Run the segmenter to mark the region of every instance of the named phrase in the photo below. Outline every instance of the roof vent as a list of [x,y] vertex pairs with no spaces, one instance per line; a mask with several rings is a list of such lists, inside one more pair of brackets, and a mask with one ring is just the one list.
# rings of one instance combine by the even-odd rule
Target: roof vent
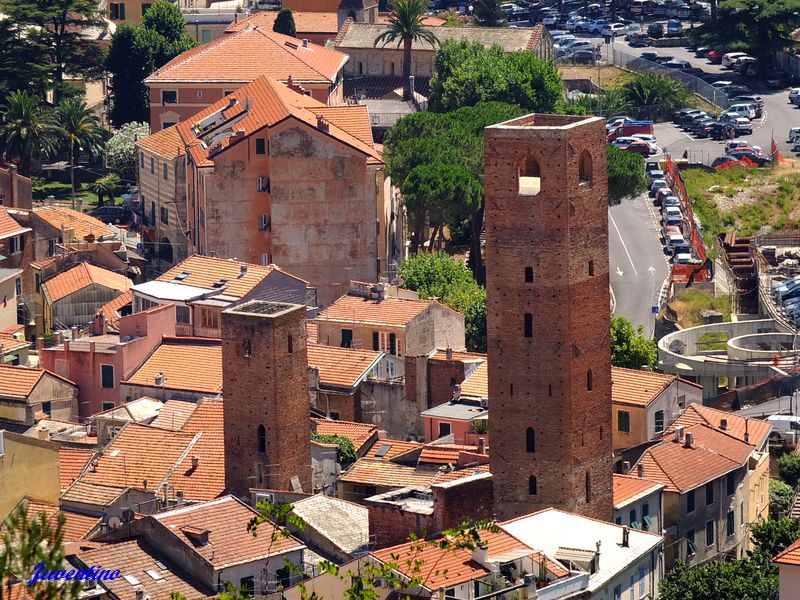
[[622,547],[628,547],[629,545],[629,539],[630,531],[628,526],[623,526],[622,531]]
[[637,474],[639,478],[644,478],[645,468],[643,463],[639,463],[637,466]]
[[320,114],[316,115],[317,121],[317,128],[322,131],[327,132],[329,131],[328,123],[324,115]]
[[302,40],[302,44],[304,48],[307,48],[309,44],[309,40],[305,38],[303,39]]
[[685,447],[690,448],[692,447],[693,443],[693,433],[691,432],[686,432],[685,437]]
[[190,272],[184,271],[183,271],[174,277],[174,281],[182,281],[187,278],[190,274]]
[[621,467],[621,471],[623,475],[628,475],[630,472],[630,462],[628,461],[623,461]]
[[683,441],[684,435],[684,427],[682,426],[676,426],[674,432],[674,436],[675,434],[674,440],[675,442],[679,442]]
[[191,465],[193,470],[198,468],[200,460],[199,456],[193,455],[191,458]]
[[721,418],[720,421],[720,426],[719,426],[721,430],[726,431],[728,428],[728,422],[727,418]]
[[203,546],[209,544],[209,530],[207,529],[187,525],[180,528],[180,529],[190,540],[195,545]]
[[248,268],[247,263],[240,263],[240,272],[238,278],[244,277],[247,273],[248,272]]
[[163,373],[164,372],[159,372],[154,378],[154,382],[156,386],[163,386],[165,381],[165,377]]
[[296,50],[297,48],[298,50],[299,45],[295,43],[290,41],[286,41],[285,44],[288,47]]
[[220,288],[227,284],[229,280],[225,278],[221,278],[212,284],[213,289],[214,288]]

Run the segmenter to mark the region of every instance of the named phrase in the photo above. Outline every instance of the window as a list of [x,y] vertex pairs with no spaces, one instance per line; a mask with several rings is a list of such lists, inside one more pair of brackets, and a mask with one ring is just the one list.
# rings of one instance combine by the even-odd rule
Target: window
[[518,178],[518,191],[519,195],[533,196],[538,194],[541,190],[541,173],[538,161],[531,159],[525,159],[519,169]]
[[211,308],[201,307],[201,325],[203,328],[216,329],[219,327],[218,319],[219,315],[216,310]]
[[143,17],[147,11],[152,5],[153,4],[147,3],[143,3],[141,7],[142,15]]
[[101,387],[105,389],[114,389],[114,366],[110,365],[102,364],[101,367]]
[[639,566],[638,571],[639,593],[639,597],[644,599],[646,588],[646,570],[644,566]]
[[525,267],[525,283],[529,283],[534,281],[534,277],[533,268],[531,267]]
[[201,29],[201,43],[204,44],[210,42],[212,38],[212,31],[207,29],[203,29],[202,31]]
[[692,557],[697,553],[697,549],[695,541],[695,529],[689,529],[686,533],[687,547],[687,551],[686,553],[687,557]]
[[530,476],[529,479],[529,495],[536,495],[538,490],[537,489],[537,481],[535,476]]
[[618,423],[617,427],[618,431],[628,433],[630,432],[630,414],[628,411],[624,411],[620,410],[617,414],[617,419]]
[[664,413],[663,409],[655,412],[655,433],[660,433],[664,431]]
[[163,163],[162,173],[162,177],[164,180],[168,180],[168,176],[169,168],[167,161]]
[[586,471],[585,478],[585,499],[586,503],[591,502],[591,484],[590,473]]
[[341,340],[340,347],[349,348],[353,348],[353,331],[350,329],[341,329]]
[[235,91],[233,90],[227,90],[223,92],[224,97],[225,96],[227,96],[233,93]]
[[151,157],[150,160],[150,170],[151,174],[154,174],[155,172],[155,161],[153,157]]
[[259,454],[266,454],[266,431],[264,425],[260,424],[257,428],[257,446]]
[[440,438],[451,434],[451,426],[449,422],[438,422],[438,433],[439,433],[438,437]]
[[376,351],[380,351],[380,332],[375,331],[372,335],[373,335],[373,350]]
[[21,278],[16,278],[15,281],[15,294],[19,297],[22,293],[22,285]]
[[332,420],[340,420],[340,415],[339,411],[330,411],[329,414],[329,418]]
[[622,596],[622,588],[621,583],[620,585],[616,585],[614,588],[614,600],[621,600]]
[[695,509],[695,490],[690,490],[687,494],[687,505],[686,510],[687,514],[693,512]]
[[266,153],[265,148],[266,150],[265,138],[256,138],[255,143],[255,148],[256,154],[262,155]]
[[726,528],[727,536],[732,537],[735,533],[735,514],[733,510],[730,510],[727,514]]
[[242,595],[247,594],[248,597],[251,597],[254,593],[255,588],[253,575],[240,579],[240,594]]
[[637,513],[636,509],[634,509],[629,512],[629,522],[632,526],[637,520]]
[[48,256],[52,256],[51,257],[55,255],[55,240],[48,240]]
[[52,410],[50,401],[47,401],[42,403],[42,412],[43,412],[49,416],[47,417],[51,416],[51,410]]
[[685,395],[679,395],[677,399],[677,403],[680,409],[681,408],[685,408]]
[[579,185],[591,185],[592,181],[592,158],[587,149],[582,151],[579,161]]
[[619,516],[615,518],[615,524],[620,525],[622,525],[622,518],[623,517]]
[[587,391],[592,391],[593,387],[593,373],[591,369],[590,369],[588,370],[587,371]]
[[525,313],[524,318],[524,337],[528,338],[532,338],[532,330],[533,326],[532,313]]
[[143,151],[140,151],[140,165],[138,165],[142,168],[144,168],[145,162],[144,155]]
[[112,402],[102,402],[102,411],[110,410],[114,408],[115,404]]
[[740,504],[740,515],[741,525],[745,525],[745,516],[744,503],[743,500]]
[[292,354],[293,352],[293,337],[292,335],[288,335],[287,340],[287,348],[288,354]]
[[588,276],[593,277],[595,273],[594,272],[594,261],[590,260],[589,262],[588,260]]
[[727,495],[730,496],[734,494],[735,490],[735,474],[732,472],[727,474],[726,481],[726,487]]
[[257,181],[257,192],[270,192],[270,178],[262,176],[258,176]]
[[189,307],[185,306],[176,306],[176,322],[182,324],[190,324],[190,311]]
[[714,489],[713,482],[708,482],[705,487],[705,496],[706,498],[705,503],[707,506],[712,504],[714,501]]
[[125,20],[125,3],[113,3],[113,1],[110,5],[110,20]]
[[243,349],[243,356],[249,359],[252,355],[252,346],[251,341],[248,337],[244,340]]
[[164,121],[162,124],[162,129],[166,129],[176,124],[176,122],[170,121]]
[[168,207],[164,206],[160,206],[160,220],[162,224],[168,225],[169,223],[169,211]]
[[528,427],[526,433],[526,451],[530,453],[535,452],[535,433],[532,427]]
[[642,507],[642,530],[649,530],[652,522],[649,515],[649,503],[644,503]]
[[396,333],[389,333],[389,348],[390,354],[395,355],[399,354],[397,347]]
[[170,104],[177,103],[177,91],[173,90],[162,90],[162,104]]
[[705,523],[706,541],[706,546],[709,547],[714,544],[714,520],[710,520]]
[[40,293],[41,291],[41,276],[38,272],[35,275],[35,289],[36,293]]

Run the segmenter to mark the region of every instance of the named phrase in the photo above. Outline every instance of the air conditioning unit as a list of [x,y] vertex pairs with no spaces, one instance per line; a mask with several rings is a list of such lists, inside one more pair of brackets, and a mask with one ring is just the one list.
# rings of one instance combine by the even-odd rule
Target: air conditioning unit
[[256,503],[262,502],[275,503],[275,497],[273,493],[256,492],[255,495],[255,499]]

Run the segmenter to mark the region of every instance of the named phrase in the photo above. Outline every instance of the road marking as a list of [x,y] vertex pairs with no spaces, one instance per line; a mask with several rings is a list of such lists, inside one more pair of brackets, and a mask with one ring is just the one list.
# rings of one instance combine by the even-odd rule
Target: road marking
[[616,271],[619,276],[623,276],[623,271],[617,265]]
[[655,269],[652,265],[648,268],[648,270],[650,273],[651,277],[655,276],[654,275]]
[[[638,272],[626,245],[623,239],[620,231],[614,219],[609,210],[609,219],[614,227],[620,240],[632,267],[634,272],[635,276],[638,276]],[[620,267],[617,267],[618,272]]]

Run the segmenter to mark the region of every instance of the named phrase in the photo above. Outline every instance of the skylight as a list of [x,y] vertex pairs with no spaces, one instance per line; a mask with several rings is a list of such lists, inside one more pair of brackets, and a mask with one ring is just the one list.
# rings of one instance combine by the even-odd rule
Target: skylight
[[152,579],[157,581],[162,580],[164,579],[163,575],[160,574],[160,573],[153,569],[145,569],[145,573],[147,573]]
[[378,449],[375,455],[378,458],[382,457],[388,452],[391,447],[391,444],[382,444]]
[[189,272],[184,271],[175,276],[174,280],[177,281],[181,281],[187,278],[190,274]]
[[133,586],[140,585],[140,581],[134,576],[130,574],[127,574],[122,577],[127,581],[127,582]]

